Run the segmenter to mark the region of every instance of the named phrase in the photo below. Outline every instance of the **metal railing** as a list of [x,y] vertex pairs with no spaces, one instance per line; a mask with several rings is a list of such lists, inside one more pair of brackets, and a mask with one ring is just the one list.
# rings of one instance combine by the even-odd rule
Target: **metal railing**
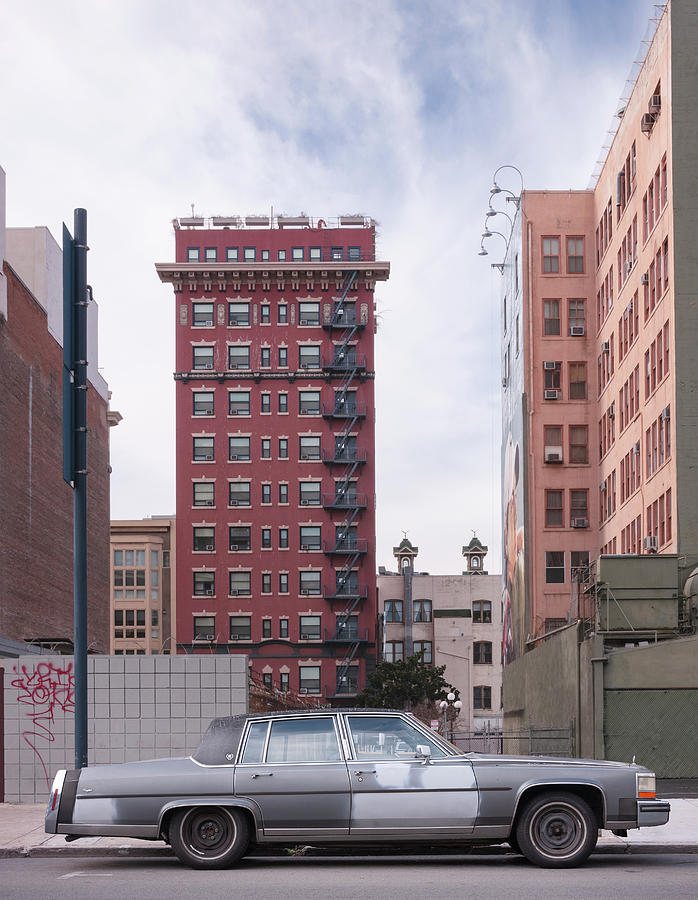
[[477,752],[501,755],[519,755],[565,757],[575,757],[575,739],[573,727],[552,728],[530,727],[518,730],[497,730],[465,731],[455,730],[450,736],[453,743],[465,752]]

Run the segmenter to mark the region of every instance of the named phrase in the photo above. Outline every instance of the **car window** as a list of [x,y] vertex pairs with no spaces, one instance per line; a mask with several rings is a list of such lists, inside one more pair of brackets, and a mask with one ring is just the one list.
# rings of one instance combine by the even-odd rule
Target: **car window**
[[242,764],[253,764],[262,762],[264,745],[268,728],[268,722],[255,722],[251,724],[248,734],[242,759]]
[[272,721],[266,763],[297,762],[332,762],[341,760],[333,719],[325,718],[300,719]]
[[404,720],[396,716],[359,716],[347,716],[347,721],[356,753],[357,759],[369,759],[414,760],[418,745],[428,745],[431,749],[431,758],[444,758],[448,756],[442,748]]

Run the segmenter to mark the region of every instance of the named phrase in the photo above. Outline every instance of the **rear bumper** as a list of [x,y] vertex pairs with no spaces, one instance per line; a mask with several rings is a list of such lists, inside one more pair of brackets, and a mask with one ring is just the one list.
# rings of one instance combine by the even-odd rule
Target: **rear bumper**
[[638,827],[655,826],[665,825],[669,821],[670,805],[667,801],[659,800],[645,800],[641,799],[637,801],[637,815]]

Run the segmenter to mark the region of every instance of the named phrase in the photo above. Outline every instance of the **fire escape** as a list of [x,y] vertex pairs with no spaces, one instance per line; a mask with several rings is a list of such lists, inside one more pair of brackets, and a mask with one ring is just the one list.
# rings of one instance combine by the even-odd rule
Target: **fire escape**
[[335,523],[335,540],[324,542],[323,551],[342,566],[336,570],[336,584],[324,586],[324,599],[343,604],[334,629],[325,630],[324,640],[346,647],[341,664],[337,669],[335,695],[356,693],[356,685],[350,680],[351,666],[363,642],[368,641],[368,629],[359,629],[356,616],[362,600],[368,597],[367,586],[358,584],[356,567],[368,549],[368,541],[355,536],[362,512],[367,506],[367,496],[357,492],[357,475],[367,459],[366,450],[356,447],[356,436],[367,413],[366,405],[356,404],[356,386],[365,379],[367,357],[357,355],[357,336],[366,325],[357,315],[355,302],[346,298],[357,277],[356,270],[345,274],[339,299],[335,301],[329,317],[324,317],[322,326],[329,330],[332,347],[332,355],[322,360],[323,369],[334,390],[334,401],[323,405],[323,416],[342,431],[334,434],[334,448],[323,448],[322,459],[334,474],[335,486],[333,494],[323,494],[323,507],[332,512],[343,512],[344,516],[340,523]]

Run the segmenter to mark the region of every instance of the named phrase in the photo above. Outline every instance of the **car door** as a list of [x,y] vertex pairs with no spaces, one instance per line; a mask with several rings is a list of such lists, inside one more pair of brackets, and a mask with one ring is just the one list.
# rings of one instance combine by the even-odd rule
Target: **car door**
[[278,717],[250,722],[239,763],[235,768],[235,794],[252,799],[260,807],[265,835],[295,839],[319,838],[323,836],[347,836],[349,831],[350,787],[348,770],[341,751],[335,715],[310,715],[290,717]]
[[[465,756],[449,756],[445,750],[407,719],[398,715],[380,714],[345,714],[345,721],[353,757],[348,762],[351,784],[352,800],[350,835],[397,837],[454,836],[472,833],[478,811],[478,792],[472,766]],[[417,757],[417,745],[429,745],[432,757],[427,761]]]

